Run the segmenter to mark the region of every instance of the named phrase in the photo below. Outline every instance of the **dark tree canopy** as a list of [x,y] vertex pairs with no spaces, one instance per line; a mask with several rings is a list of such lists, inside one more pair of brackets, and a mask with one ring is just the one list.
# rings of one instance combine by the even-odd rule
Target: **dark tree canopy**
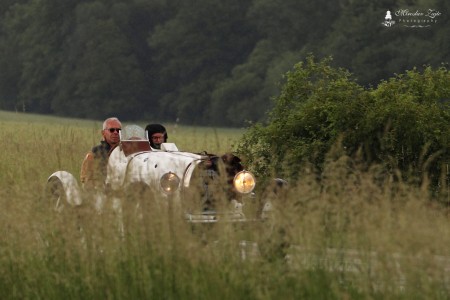
[[[358,84],[365,87],[376,86],[383,80],[416,67],[421,72],[425,66],[438,67],[449,62],[450,34],[449,20],[450,4],[445,0],[409,0],[357,1],[253,0],[229,1],[207,0],[22,0],[16,1],[4,0],[0,5],[0,109],[12,110],[100,119],[112,114],[129,120],[150,119],[172,122],[177,119],[187,124],[242,127],[251,122],[265,121],[273,105],[272,98],[280,96],[280,88],[285,82],[284,74],[311,52],[318,58],[333,56],[332,67],[342,67],[352,72]],[[399,23],[389,29],[381,24],[388,8],[394,13],[400,9],[440,12],[432,26],[417,28],[404,27]]]

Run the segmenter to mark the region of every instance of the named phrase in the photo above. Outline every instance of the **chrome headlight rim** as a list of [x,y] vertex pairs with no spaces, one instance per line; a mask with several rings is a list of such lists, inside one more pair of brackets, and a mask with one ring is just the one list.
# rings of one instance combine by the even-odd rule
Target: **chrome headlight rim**
[[240,193],[243,194],[249,194],[254,190],[256,185],[256,181],[255,176],[251,172],[244,170],[239,172],[235,175],[235,176],[233,180],[233,185],[235,190]]
[[181,181],[177,174],[173,172],[166,172],[160,179],[160,189],[167,195],[171,195],[177,191],[179,189]]

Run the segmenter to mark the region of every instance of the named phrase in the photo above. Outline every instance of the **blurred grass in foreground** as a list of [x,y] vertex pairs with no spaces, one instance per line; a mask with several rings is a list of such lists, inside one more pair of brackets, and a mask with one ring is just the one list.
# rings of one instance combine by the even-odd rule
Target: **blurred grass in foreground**
[[[0,165],[0,229],[0,289],[2,298],[59,299],[303,299],[450,299],[450,227],[448,216],[443,208],[433,206],[426,192],[388,179],[383,184],[375,183],[373,173],[346,169],[345,157],[328,162],[325,179],[321,185],[305,170],[301,179],[283,198],[274,202],[274,210],[269,221],[248,226],[225,224],[193,227],[182,220],[181,216],[163,206],[130,199],[123,199],[124,214],[122,218],[109,204],[102,214],[96,214],[88,197],[85,205],[57,214],[52,211],[43,191],[47,177],[55,170],[66,170],[78,177],[80,164],[85,152],[99,141],[99,123],[86,121],[68,122],[9,120],[1,118],[2,158]],[[169,138],[182,150],[217,152],[230,150],[240,131],[169,127]],[[134,209],[139,201],[141,209]]]

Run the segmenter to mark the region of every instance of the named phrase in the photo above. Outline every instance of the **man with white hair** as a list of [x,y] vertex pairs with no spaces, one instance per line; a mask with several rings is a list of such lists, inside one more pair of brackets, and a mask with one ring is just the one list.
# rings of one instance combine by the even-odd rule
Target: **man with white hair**
[[103,122],[103,128],[101,132],[103,137],[99,145],[95,146],[86,154],[81,167],[80,177],[83,187],[88,189],[102,187],[106,176],[106,169],[109,156],[114,149],[120,142],[120,136],[119,132],[121,131],[122,127],[121,123],[117,117],[110,117]]

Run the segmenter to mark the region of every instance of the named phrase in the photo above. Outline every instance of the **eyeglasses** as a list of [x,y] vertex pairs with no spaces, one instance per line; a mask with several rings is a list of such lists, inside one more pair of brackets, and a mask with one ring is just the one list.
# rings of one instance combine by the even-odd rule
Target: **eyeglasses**
[[151,136],[152,140],[160,140],[164,139],[164,136],[152,136],[152,138]]
[[120,130],[121,132],[121,128],[108,128],[104,130],[109,130],[110,133],[114,133],[115,131],[119,133]]

